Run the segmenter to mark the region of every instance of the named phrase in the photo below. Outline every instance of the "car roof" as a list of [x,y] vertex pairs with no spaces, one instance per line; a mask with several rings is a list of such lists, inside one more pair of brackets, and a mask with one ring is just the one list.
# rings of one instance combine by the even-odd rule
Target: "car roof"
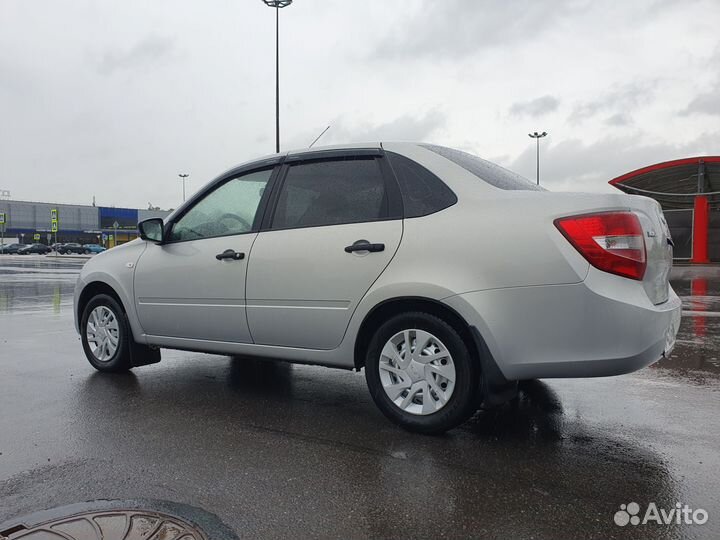
[[328,145],[318,146],[311,148],[310,147],[293,149],[288,151],[285,155],[291,156],[289,155],[307,154],[329,152],[339,150],[373,149],[377,150],[382,148],[382,143],[378,142],[362,142],[358,143],[352,143],[333,145]]
[[298,148],[278,153],[261,156],[241,163],[229,169],[217,177],[220,178],[239,170],[245,169],[250,167],[261,166],[266,163],[269,165],[279,161],[283,158],[293,156],[318,154],[329,153],[334,151],[351,150],[380,150],[383,144],[379,142],[369,142],[365,143],[353,143],[334,145],[319,146],[311,148]]

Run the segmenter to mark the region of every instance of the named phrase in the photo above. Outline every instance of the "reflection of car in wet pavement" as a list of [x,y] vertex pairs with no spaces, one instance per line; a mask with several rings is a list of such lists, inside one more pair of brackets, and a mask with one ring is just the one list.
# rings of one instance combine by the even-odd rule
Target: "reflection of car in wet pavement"
[[425,144],[392,143],[361,148],[347,147],[295,152],[245,164],[217,178],[164,221],[156,218],[139,223],[141,238],[90,261],[82,271],[75,292],[75,320],[87,358],[97,370],[118,372],[160,360],[159,347],[227,354],[243,354],[349,369],[364,369],[371,396],[384,414],[401,426],[418,432],[439,433],[463,423],[482,403],[498,403],[512,396],[519,380],[553,377],[595,377],[628,373],[651,364],[671,352],[679,326],[681,303],[666,279],[672,262],[672,247],[659,204],[650,198],[617,194],[548,193],[515,174],[464,152]]
[[[0,433],[11,435],[0,437],[0,522],[72,503],[95,500],[144,498],[180,502],[211,512],[241,537],[464,537],[607,538],[631,535],[638,538],[719,538],[717,472],[720,468],[720,417],[717,413],[717,397],[720,393],[720,316],[684,315],[674,354],[649,368],[621,377],[521,382],[518,397],[499,407],[481,411],[443,437],[422,437],[388,426],[368,395],[362,374],[313,366],[167,350],[162,363],[109,377],[81,361],[77,337],[66,330],[73,320],[73,287],[85,259],[57,257],[6,257],[0,265]],[[630,534],[612,521],[621,504],[632,502],[671,509],[679,500],[710,511],[710,521],[701,527],[639,525]],[[673,283],[685,306],[720,313],[720,277],[704,280],[693,275]],[[143,508],[199,520],[175,509],[142,504]]]

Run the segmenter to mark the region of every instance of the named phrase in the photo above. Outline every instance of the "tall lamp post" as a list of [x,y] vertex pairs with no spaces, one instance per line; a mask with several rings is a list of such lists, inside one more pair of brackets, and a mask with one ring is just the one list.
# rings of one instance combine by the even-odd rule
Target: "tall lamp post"
[[547,137],[548,133],[544,131],[542,133],[538,133],[537,131],[527,135],[536,140],[536,173],[537,185],[539,186],[540,182],[539,181],[539,142],[540,138]]
[[183,193],[183,201],[184,203],[186,199],[185,190],[185,181],[188,176],[189,178],[189,174],[185,173],[180,173],[178,176],[180,177],[182,181]]
[[276,153],[280,153],[280,135],[279,112],[279,9],[289,6],[293,0],[261,0],[269,7],[275,8],[276,12],[276,112]]

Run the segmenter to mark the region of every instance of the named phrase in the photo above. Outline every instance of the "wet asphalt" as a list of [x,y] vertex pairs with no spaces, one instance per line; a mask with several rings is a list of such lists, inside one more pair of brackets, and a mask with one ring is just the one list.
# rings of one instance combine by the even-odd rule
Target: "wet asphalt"
[[[362,373],[175,351],[163,351],[163,362],[121,375],[97,374],[86,361],[73,326],[72,293],[82,259],[0,256],[0,521],[48,508],[98,499],[153,499],[185,504],[213,513],[240,537],[426,538],[457,537],[543,538],[720,538],[720,271],[707,277],[680,270],[674,284],[686,311],[674,356],[631,375],[598,379],[533,381],[524,384],[518,399],[498,409],[480,412],[464,425],[440,437],[413,435],[390,425],[370,400]],[[708,511],[709,521],[703,525],[615,525],[612,515],[629,502],[671,509],[677,502]]]

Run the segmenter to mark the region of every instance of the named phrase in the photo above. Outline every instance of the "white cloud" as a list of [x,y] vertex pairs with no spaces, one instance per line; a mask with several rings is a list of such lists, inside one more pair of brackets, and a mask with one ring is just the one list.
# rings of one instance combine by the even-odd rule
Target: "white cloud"
[[560,104],[558,99],[550,95],[546,95],[529,101],[519,102],[513,104],[510,109],[510,113],[515,115],[535,117],[543,115],[557,110]]
[[144,38],[128,48],[117,50],[109,50],[104,52],[100,59],[98,70],[103,74],[111,74],[117,70],[134,69],[146,67],[151,67],[163,61],[166,57],[172,53],[174,45],[174,40],[166,37],[156,36],[151,35]]
[[604,92],[595,95],[590,99],[585,100],[575,105],[568,119],[570,124],[578,124],[600,113],[609,113],[613,115],[605,122],[613,125],[626,125],[628,118],[628,113],[655,100],[656,88],[660,85],[660,81],[654,80],[621,84]]
[[431,58],[454,58],[472,56],[489,47],[503,47],[511,43],[522,42],[529,44],[533,41],[542,38],[545,32],[562,22],[572,20],[573,15],[582,10],[584,2],[560,0],[551,4],[532,0],[513,0],[502,2],[491,0],[450,0],[436,1],[431,0],[423,2],[406,3],[406,10],[392,33],[378,43],[376,54],[381,57],[389,57],[394,60],[400,56],[412,60]]
[[446,115],[437,110],[431,110],[419,116],[407,114],[379,124],[369,124],[363,121],[355,123],[342,119],[332,124],[323,143],[330,144],[338,144],[350,142],[369,141],[425,141],[430,140],[435,132],[445,126]]
[[720,116],[720,84],[716,85],[711,91],[695,96],[683,112],[685,114],[705,114],[717,116]]

